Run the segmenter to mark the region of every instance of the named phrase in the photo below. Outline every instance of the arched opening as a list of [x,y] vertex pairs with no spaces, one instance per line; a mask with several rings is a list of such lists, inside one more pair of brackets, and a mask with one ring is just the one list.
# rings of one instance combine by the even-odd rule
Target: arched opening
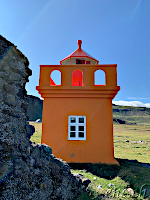
[[61,84],[61,72],[58,70],[53,70],[50,75],[50,86],[60,86]]
[[105,72],[102,70],[96,70],[94,73],[94,85],[97,86],[105,86],[106,84],[105,76]]
[[83,72],[80,70],[75,70],[72,74],[72,86],[83,86]]

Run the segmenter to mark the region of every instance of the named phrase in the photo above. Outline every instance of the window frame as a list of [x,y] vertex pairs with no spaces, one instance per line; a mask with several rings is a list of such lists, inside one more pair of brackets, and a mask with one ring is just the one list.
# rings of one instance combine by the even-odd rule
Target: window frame
[[[68,116],[68,140],[81,140],[83,141],[84,140],[85,142],[86,138],[86,116],[82,116],[70,115],[72,116]],[[79,123],[79,118],[84,118],[84,123]],[[83,126],[82,127],[84,126],[84,130],[83,131],[79,131],[79,126]],[[75,131],[71,131],[71,125],[73,128],[73,126],[77,127],[75,129]],[[76,120],[76,122],[71,122],[71,118],[74,117]],[[79,137],[79,133],[84,133],[84,137]],[[75,133],[75,137],[70,137],[71,132],[72,133]]]
[[84,59],[76,59],[76,64],[86,64],[86,60]]

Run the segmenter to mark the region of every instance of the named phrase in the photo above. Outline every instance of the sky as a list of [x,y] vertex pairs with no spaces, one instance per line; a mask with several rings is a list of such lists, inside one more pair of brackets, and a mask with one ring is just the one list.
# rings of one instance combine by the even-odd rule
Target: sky
[[82,49],[99,61],[99,64],[117,64],[117,82],[121,89],[113,100],[113,103],[120,105],[141,106],[150,107],[150,0],[28,0],[24,1],[18,0],[0,0],[0,34],[15,45],[28,59],[30,63],[29,67],[32,71],[32,75],[29,79],[29,83],[26,84],[26,89],[28,94],[40,97],[35,88],[39,83],[39,65],[49,65],[54,64],[58,65],[62,59],[77,49],[77,40],[82,40]]

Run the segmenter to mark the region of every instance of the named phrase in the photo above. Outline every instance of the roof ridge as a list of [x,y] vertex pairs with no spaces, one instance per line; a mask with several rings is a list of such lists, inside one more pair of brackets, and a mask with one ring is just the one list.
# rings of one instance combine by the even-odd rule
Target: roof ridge
[[71,58],[72,57],[86,57],[90,58],[94,60],[98,63],[100,61],[97,60],[89,54],[83,50],[81,48],[82,40],[78,40],[77,44],[78,42],[78,49],[77,49],[70,54],[60,61],[60,65],[64,60]]

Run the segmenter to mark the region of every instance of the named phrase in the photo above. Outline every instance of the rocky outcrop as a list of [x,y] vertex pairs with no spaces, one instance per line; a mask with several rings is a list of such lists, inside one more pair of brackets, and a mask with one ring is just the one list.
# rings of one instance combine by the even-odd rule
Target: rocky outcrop
[[82,192],[81,187],[74,177],[70,172],[68,164],[57,158],[53,155],[50,146],[32,143],[29,138],[33,133],[27,121],[27,101],[28,103],[25,86],[29,76],[31,75],[31,71],[28,66],[29,64],[28,59],[11,43],[1,36],[0,37],[0,189],[0,199],[7,200],[18,200],[23,199],[27,200],[32,199],[44,200],[49,199],[78,199],[79,194]]
[[40,99],[40,98],[30,95],[28,95],[27,98],[28,105],[27,108],[27,112],[28,120],[30,121],[34,121],[38,119],[40,119],[41,122],[42,120],[42,116],[43,104],[43,100]]

